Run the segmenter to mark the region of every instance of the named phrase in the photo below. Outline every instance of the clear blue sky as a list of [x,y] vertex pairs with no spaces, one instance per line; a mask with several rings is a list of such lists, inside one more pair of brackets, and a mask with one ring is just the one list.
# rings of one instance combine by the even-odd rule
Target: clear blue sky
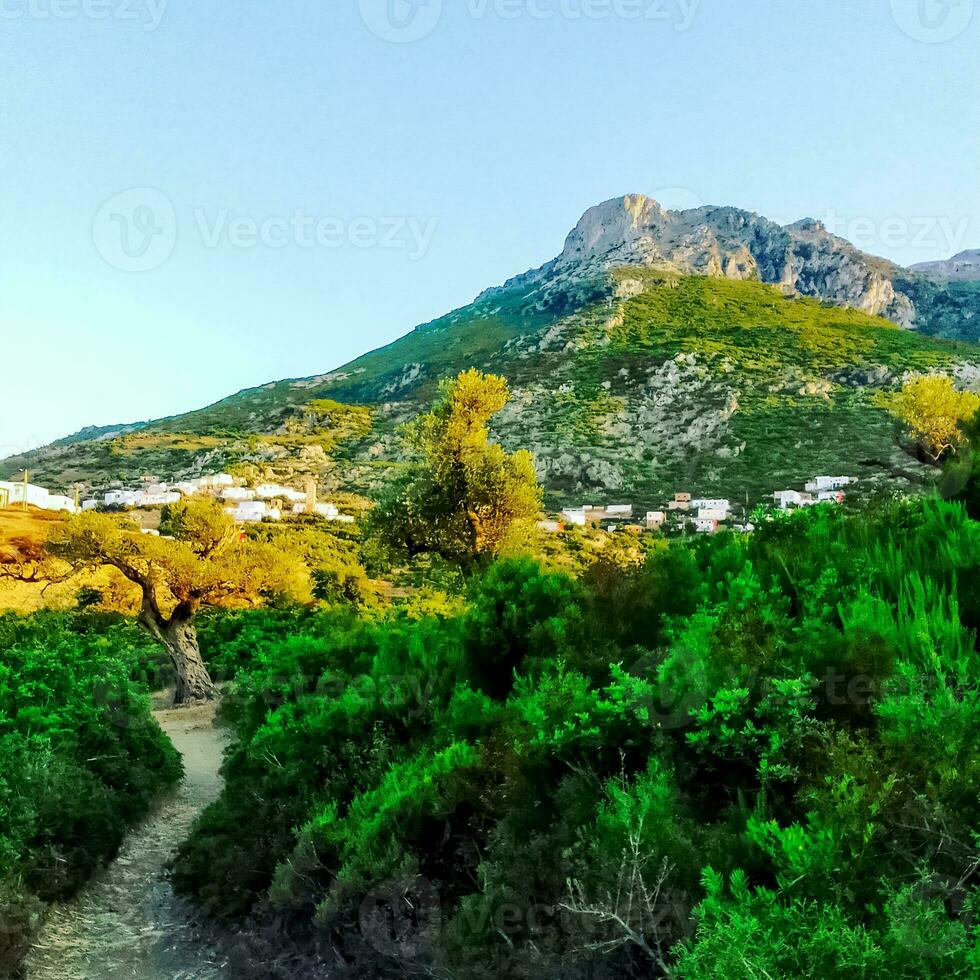
[[360,0],[0,0],[0,328],[3,336],[0,456],[81,428],[181,412],[266,380],[325,372],[473,298],[481,289],[551,258],[586,207],[625,192],[647,192],[671,205],[734,204],[786,221],[810,215],[830,220],[863,247],[907,264],[980,245],[980,10],[967,0],[443,0]]

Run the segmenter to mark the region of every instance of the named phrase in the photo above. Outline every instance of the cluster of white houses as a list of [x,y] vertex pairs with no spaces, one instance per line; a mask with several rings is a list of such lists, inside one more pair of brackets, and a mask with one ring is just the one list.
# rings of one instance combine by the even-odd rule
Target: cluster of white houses
[[[661,529],[671,522],[671,517],[684,526],[693,525],[698,532],[706,533],[717,530],[719,525],[728,521],[733,514],[730,500],[718,498],[694,498],[690,493],[678,493],[667,505],[667,510],[646,512],[645,524],[648,529]],[[576,508],[567,508],[562,511],[564,522],[572,526],[603,525],[613,531],[622,523],[633,523],[634,507],[628,503],[604,506],[586,505]],[[747,529],[741,525],[736,525],[740,529]]]
[[317,501],[316,481],[308,479],[304,490],[268,482],[249,488],[228,473],[215,473],[192,480],[172,483],[148,482],[139,489],[106,490],[101,496],[84,501],[81,509],[86,510],[102,507],[147,508],[160,507],[175,503],[184,498],[200,495],[214,497],[224,503],[226,512],[237,521],[244,523],[268,520],[279,521],[286,514],[316,514],[330,521],[352,523],[354,518],[340,513],[335,504]]
[[856,478],[843,476],[837,477],[822,476],[816,477],[805,485],[803,492],[792,489],[775,492],[773,496],[776,503],[783,510],[812,506],[825,502],[836,503],[842,503],[844,499],[844,488],[857,482]]
[[[663,510],[648,511],[645,516],[645,526],[649,529],[663,529],[669,526],[681,529],[693,528],[697,533],[713,533],[723,525],[729,525],[737,531],[750,531],[754,529],[747,519],[742,522],[733,522],[733,506],[727,498],[697,498],[687,492],[676,493]],[[791,490],[778,491],[773,494],[773,500],[780,509],[785,510],[825,503],[842,503],[844,499],[844,488],[858,481],[854,478],[845,476],[817,476],[807,483],[803,491]],[[629,504],[587,505],[562,510],[560,521],[542,521],[541,526],[544,530],[557,531],[568,525],[574,526],[601,525],[613,531],[621,524],[633,524],[634,507]]]
[[[340,513],[335,504],[318,501],[315,481],[307,478],[304,491],[274,483],[264,483],[249,488],[228,473],[215,473],[192,480],[171,483],[148,481],[139,489],[111,489],[82,503],[81,510],[93,510],[101,507],[154,508],[176,503],[185,497],[200,495],[215,497],[224,503],[226,512],[239,522],[277,521],[287,514],[316,514],[330,521],[349,523],[355,518]],[[651,530],[671,526],[681,529],[692,528],[699,533],[712,533],[733,520],[733,510],[730,500],[721,498],[695,498],[689,493],[676,493],[664,510],[647,511],[644,525]],[[857,482],[855,478],[844,476],[818,476],[807,482],[803,491],[792,489],[776,491],[772,499],[780,509],[787,510],[825,503],[843,503],[845,488]],[[541,527],[549,531],[560,531],[565,526],[602,525],[614,531],[620,524],[633,524],[634,508],[632,504],[588,505],[563,510],[559,521],[541,521]],[[42,509],[72,513],[79,509],[77,501],[25,481],[20,482],[0,481],[0,508],[24,503]],[[735,530],[751,531],[754,527],[748,521],[730,524]]]

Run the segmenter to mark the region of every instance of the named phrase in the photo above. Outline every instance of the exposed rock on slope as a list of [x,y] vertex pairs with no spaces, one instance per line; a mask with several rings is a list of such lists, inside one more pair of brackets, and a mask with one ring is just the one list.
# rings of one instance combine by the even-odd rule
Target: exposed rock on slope
[[873,476],[894,472],[895,428],[879,397],[914,371],[944,371],[968,385],[980,375],[980,348],[921,335],[974,338],[980,335],[980,281],[942,281],[865,254],[810,219],[783,227],[747,211],[712,206],[674,213],[643,196],[627,196],[589,209],[570,234],[559,257],[480,295],[476,301],[332,372],[249,389],[188,415],[132,426],[83,432],[67,441],[0,463],[0,476],[28,467],[37,479],[58,488],[133,480],[148,472],[170,479],[242,462],[289,479],[315,473],[324,489],[374,493],[405,458],[396,427],[429,405],[440,379],[472,366],[506,376],[515,397],[495,429],[505,446],[531,448],[552,501],[613,495],[648,503],[681,489],[753,500],[824,471]]
[[948,260],[921,263],[911,266],[912,270],[940,280],[980,281],[980,250],[968,250],[959,253]]
[[[828,232],[820,222],[808,219],[783,227],[759,215],[735,208],[709,206],[683,211],[667,211],[657,202],[641,195],[627,195],[589,209],[568,237],[562,254],[544,266],[511,280],[502,289],[533,288],[543,304],[565,306],[601,273],[620,265],[637,265],[695,275],[758,280],[803,295],[884,317],[904,327],[915,326],[916,312],[910,299],[896,290],[892,281],[903,272],[898,266],[863,253],[848,242]],[[482,299],[499,294],[500,289],[485,292]]]

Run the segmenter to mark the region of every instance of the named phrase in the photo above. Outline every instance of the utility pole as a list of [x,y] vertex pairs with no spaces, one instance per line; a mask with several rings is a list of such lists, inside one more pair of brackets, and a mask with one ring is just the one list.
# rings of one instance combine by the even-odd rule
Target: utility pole
[[23,496],[22,509],[27,512],[28,509],[28,481],[29,473],[27,469],[24,470],[23,485]]

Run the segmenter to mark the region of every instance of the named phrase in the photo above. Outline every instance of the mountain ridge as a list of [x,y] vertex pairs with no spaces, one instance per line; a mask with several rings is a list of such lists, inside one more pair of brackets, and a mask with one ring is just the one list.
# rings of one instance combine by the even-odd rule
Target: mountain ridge
[[949,280],[976,281],[980,280],[980,249],[963,250],[949,259],[920,263],[910,266],[911,270],[941,279]]
[[[859,465],[858,457],[879,458],[881,473],[899,464],[891,422],[873,398],[915,370],[945,370],[966,385],[980,386],[980,347],[931,338],[922,328],[923,312],[940,295],[950,312],[952,286],[863,253],[810,218],[784,227],[740,208],[708,207],[672,213],[643,195],[626,195],[588,209],[567,237],[562,252],[548,263],[482,292],[474,301],[332,371],[245,389],[202,409],[152,422],[84,430],[48,447],[0,462],[0,475],[25,466],[57,484],[134,480],[140,472],[179,477],[237,463],[296,475],[313,471],[327,488],[373,493],[405,459],[396,428],[428,404],[441,378],[471,366],[506,375],[515,397],[495,427],[504,444],[532,448],[551,500],[584,493],[630,493],[651,500],[683,478],[719,492],[759,494],[765,487],[744,462],[754,438],[788,442],[772,478],[800,480],[810,465]],[[847,446],[836,455],[821,448],[789,416],[807,417],[822,438]],[[370,433],[347,423],[354,404],[371,409]],[[317,399],[338,405],[321,418],[308,409]],[[703,454],[686,474],[676,468],[684,455]],[[953,298],[969,312],[980,290]],[[835,424],[850,432],[838,440]]]

